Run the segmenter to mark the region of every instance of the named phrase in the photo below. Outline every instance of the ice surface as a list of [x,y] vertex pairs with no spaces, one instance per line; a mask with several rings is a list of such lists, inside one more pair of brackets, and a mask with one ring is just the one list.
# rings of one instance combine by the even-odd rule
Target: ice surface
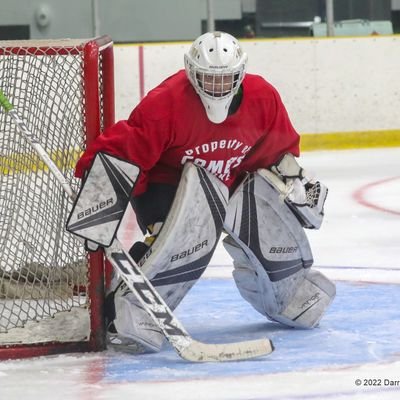
[[[189,294],[177,311],[178,316],[196,339],[211,342],[243,340],[267,336],[273,339],[276,349],[270,356],[248,361],[225,363],[190,364],[180,359],[166,344],[159,354],[135,356],[110,350],[97,354],[76,354],[45,357],[28,360],[0,362],[0,399],[80,400],[121,399],[141,400],[146,399],[251,399],[294,400],[339,399],[400,399],[400,262],[398,257],[400,237],[400,148],[371,150],[315,152],[304,153],[301,164],[326,184],[330,189],[326,206],[326,218],[320,231],[307,231],[313,249],[316,268],[337,281],[337,298],[318,329],[300,331],[286,328],[268,322],[240,298],[231,278],[231,261],[219,245],[206,274]],[[353,194],[361,190],[363,198],[376,207],[364,207]],[[355,385],[357,378],[361,380],[362,386]]]

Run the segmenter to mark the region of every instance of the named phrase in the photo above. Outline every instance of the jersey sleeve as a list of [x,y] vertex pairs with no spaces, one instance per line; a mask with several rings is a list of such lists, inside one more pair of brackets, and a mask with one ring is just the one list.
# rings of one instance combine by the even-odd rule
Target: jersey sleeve
[[84,173],[90,166],[93,159],[98,152],[105,152],[129,161],[140,167],[141,171],[138,181],[135,188],[135,193],[139,194],[145,190],[148,172],[157,162],[163,152],[168,146],[170,142],[170,126],[166,115],[150,115],[145,102],[145,106],[140,105],[133,110],[128,120],[122,120],[104,131],[86,150],[76,165],[75,174],[78,177],[82,177]]
[[252,171],[259,168],[265,168],[275,163],[282,158],[285,153],[290,153],[297,157],[300,153],[299,145],[300,137],[292,124],[286,109],[277,90],[270,85],[270,93],[268,97],[259,103],[260,110],[265,123],[265,133],[252,148],[245,160],[244,168]]

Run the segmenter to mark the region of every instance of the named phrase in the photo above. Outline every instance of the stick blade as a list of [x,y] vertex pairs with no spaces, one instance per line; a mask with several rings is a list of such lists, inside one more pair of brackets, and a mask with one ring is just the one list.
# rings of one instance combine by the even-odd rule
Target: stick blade
[[189,344],[182,349],[179,349],[179,355],[185,360],[193,362],[212,362],[231,361],[244,360],[267,355],[273,352],[274,348],[271,340],[265,338],[249,341],[221,344],[206,344],[192,339]]

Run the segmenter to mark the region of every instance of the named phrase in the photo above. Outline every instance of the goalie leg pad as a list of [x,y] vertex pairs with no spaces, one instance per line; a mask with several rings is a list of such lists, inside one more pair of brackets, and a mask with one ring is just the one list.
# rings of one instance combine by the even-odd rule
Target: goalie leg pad
[[142,307],[135,295],[128,289],[124,283],[121,283],[117,289],[114,295],[115,318],[113,322],[116,332],[114,333],[109,333],[109,340],[111,344],[121,345],[125,346],[130,350],[136,353],[149,352],[159,352],[164,342],[164,336],[156,323],[152,320],[148,314]]
[[224,227],[226,232],[238,243],[243,245],[242,247],[251,261],[260,263],[272,282],[279,281],[295,273],[311,266],[313,262],[312,254],[307,237],[302,227],[287,205],[279,199],[278,193],[257,173],[252,173],[247,176],[232,196],[229,202]]
[[200,167],[186,163],[172,206],[157,238],[146,254],[139,262],[147,276],[171,309],[175,308],[193,285],[200,277],[210,261],[220,237],[223,227],[229,195],[228,188],[217,178]]
[[[138,264],[171,309],[175,309],[190,289],[200,277],[206,268],[212,256],[222,231],[228,200],[228,188],[218,179],[201,168],[191,164],[186,164],[172,206],[157,238]],[[162,343],[161,333],[157,329],[149,316],[144,314],[135,296],[120,287],[115,294],[116,318],[114,322],[116,329],[124,335],[138,341],[153,351],[159,349]]]
[[312,328],[316,326],[335,297],[336,291],[334,283],[318,272],[310,269],[299,271],[291,276],[275,282],[271,282],[263,267],[258,263],[252,263],[249,258],[239,245],[234,243],[233,239],[229,236],[223,240],[224,246],[233,258],[234,262],[233,276],[241,296],[253,306],[257,311],[271,320],[276,321],[288,326],[299,328]]
[[278,317],[277,321],[296,327],[305,328],[310,328],[314,327],[318,324],[324,313],[334,299],[336,292],[335,284],[319,272],[314,270],[310,270],[297,289],[293,297],[287,306]]
[[[299,222],[285,203],[280,202],[278,193],[256,173],[248,176],[234,194],[229,202],[225,224],[225,230],[231,235],[224,240],[224,246],[234,260],[234,270],[233,275],[241,295],[258,311],[272,320],[278,321],[286,325],[304,328],[310,328],[316,325],[334,296],[334,290],[330,281],[320,278],[322,290],[313,289],[313,282],[308,280],[309,268],[313,262],[311,250],[305,233]],[[303,304],[318,292],[323,297],[322,292],[327,294],[323,301],[318,301],[314,307],[313,311],[305,312],[302,318],[291,310]]]

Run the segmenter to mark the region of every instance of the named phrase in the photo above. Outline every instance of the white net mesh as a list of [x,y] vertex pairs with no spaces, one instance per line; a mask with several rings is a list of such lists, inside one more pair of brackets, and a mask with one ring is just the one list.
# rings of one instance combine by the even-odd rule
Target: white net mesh
[[[69,341],[75,324],[84,330],[76,336],[78,341],[88,334],[87,264],[85,251],[75,238],[65,231],[65,222],[71,206],[67,196],[53,176],[44,166],[25,139],[21,137],[8,114],[0,111],[0,343],[59,340],[63,329]],[[25,48],[0,42],[0,87],[14,105],[16,110],[67,178],[74,189],[78,190],[78,182],[73,177],[73,168],[85,144],[84,89],[82,52],[76,47],[64,47],[61,55],[56,47],[44,50],[38,47],[27,52]],[[69,318],[69,329],[60,323],[61,331],[54,329],[52,318],[75,309],[80,318]],[[22,339],[16,329],[38,322],[51,327],[47,335],[43,335],[44,328],[36,334],[34,328],[25,329],[27,338]]]

